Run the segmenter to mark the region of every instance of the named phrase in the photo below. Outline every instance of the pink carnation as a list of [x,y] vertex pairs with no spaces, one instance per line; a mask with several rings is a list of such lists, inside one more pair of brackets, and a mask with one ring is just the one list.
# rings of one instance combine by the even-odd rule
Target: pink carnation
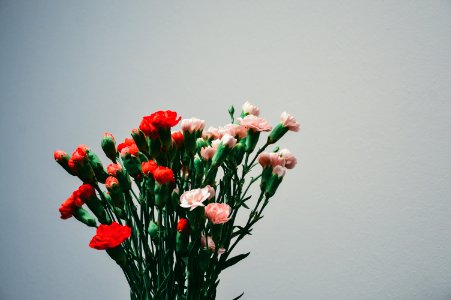
[[258,107],[250,103],[251,102],[246,101],[243,105],[242,108],[243,112],[248,114],[250,115],[259,116],[260,111]]
[[267,167],[271,167],[273,168],[277,166],[281,166],[284,167],[286,163],[285,159],[278,154],[277,153],[273,153],[263,152],[258,157],[258,161],[260,165],[264,168]]
[[219,128],[219,132],[222,138],[223,135],[228,134],[234,137],[237,137],[241,139],[247,136],[247,129],[245,126],[236,124],[228,124],[223,127]]
[[202,138],[207,139],[217,139],[221,137],[220,133],[218,129],[218,128],[213,127],[209,127],[208,129],[203,131],[202,134]]
[[210,195],[210,189],[207,187],[203,187],[205,188],[194,189],[183,193],[180,198],[180,206],[184,208],[190,208],[190,210],[192,210],[199,206],[206,206],[202,203],[206,200],[209,199]]
[[272,171],[273,174],[279,176],[277,177],[282,177],[284,176],[286,172],[286,168],[282,166],[278,165],[274,167]]
[[181,128],[184,132],[185,131],[192,133],[196,131],[200,131],[204,129],[205,125],[205,122],[206,121],[195,118],[192,118],[188,119],[183,119],[181,122]]
[[300,128],[300,124],[298,123],[294,117],[286,112],[283,112],[280,117],[281,118],[281,122],[283,126],[288,128],[290,130],[296,132],[298,132]]
[[228,204],[218,203],[209,203],[205,208],[205,216],[214,224],[222,224],[227,222],[230,218],[231,208]]
[[240,118],[238,119],[241,125],[242,125],[250,129],[257,131],[270,131],[272,128],[265,119],[252,115],[247,115],[244,119]]
[[201,152],[201,156],[207,161],[212,159],[212,158],[216,152],[216,149],[212,147],[208,146],[210,147],[203,147],[200,152]]
[[297,160],[293,154],[287,149],[281,149],[277,154],[282,158],[285,160],[285,167],[288,169],[292,169],[296,166],[297,162]]
[[221,139],[222,144],[227,147],[229,148],[233,148],[236,145],[237,141],[234,137],[229,134],[225,134]]

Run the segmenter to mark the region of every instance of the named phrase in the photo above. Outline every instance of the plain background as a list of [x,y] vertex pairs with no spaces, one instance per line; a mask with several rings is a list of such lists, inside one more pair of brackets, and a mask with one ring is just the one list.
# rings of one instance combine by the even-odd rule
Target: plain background
[[59,219],[58,207],[79,184],[78,180],[66,174],[53,160],[53,151],[60,148],[70,152],[83,142],[99,153],[102,133],[109,130],[121,141],[139,124],[141,117],[159,109],[175,109],[184,117],[200,117],[215,126],[227,123],[227,107],[232,104],[238,108],[247,100],[260,106],[262,115],[274,125],[284,109],[294,115],[302,124],[301,132],[287,136],[279,144],[290,149],[298,157],[299,166],[288,173],[278,193],[251,237],[243,241],[239,251],[253,251],[248,259],[223,274],[218,299],[230,299],[245,291],[245,299],[451,299],[451,1],[54,1],[2,1],[0,5],[0,92],[1,106],[0,299],[128,299],[127,284],[119,269],[104,253],[87,247],[94,231],[72,219],[65,221]]

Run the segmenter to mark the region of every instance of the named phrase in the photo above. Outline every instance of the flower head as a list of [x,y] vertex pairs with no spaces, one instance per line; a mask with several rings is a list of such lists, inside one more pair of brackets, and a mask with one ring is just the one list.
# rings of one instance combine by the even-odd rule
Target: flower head
[[81,199],[84,203],[88,202],[91,198],[95,196],[95,191],[94,187],[90,184],[82,184],[75,193],[77,197]]
[[61,150],[56,150],[54,153],[54,158],[56,161],[60,161],[64,159],[64,158],[68,158],[69,157],[67,153],[65,151]]
[[61,205],[59,209],[59,211],[61,215],[61,219],[67,219],[73,216],[73,214],[77,206],[75,203],[75,197],[73,193],[71,196],[64,201]]
[[117,178],[112,176],[109,176],[106,180],[105,185],[108,190],[109,191],[113,190],[119,187],[119,182]]
[[300,124],[298,123],[294,117],[286,112],[283,112],[280,117],[282,125],[292,131],[297,132],[298,132],[300,128]]
[[110,225],[100,224],[97,229],[96,234],[92,239],[89,244],[90,247],[95,249],[102,250],[114,248],[118,246],[127,239],[131,236],[132,230],[129,226],[123,226],[113,221]]
[[143,164],[142,165],[142,173],[147,176],[153,175],[154,171],[156,170],[158,166],[156,162],[152,160],[141,163]]
[[165,111],[159,111],[155,112],[149,116],[148,121],[156,128],[170,128],[178,124],[181,119],[181,116],[177,116],[177,114],[175,111],[167,110]]
[[188,119],[183,119],[181,122],[181,127],[182,131],[191,133],[203,130],[205,126],[205,122],[206,121],[195,118],[192,118]]
[[189,234],[190,229],[188,220],[186,218],[182,218],[178,221],[177,226],[177,231],[182,233],[186,235],[188,232]]
[[177,148],[180,148],[184,143],[184,137],[182,132],[180,131],[174,131],[176,132],[172,132],[171,137],[172,135],[172,140],[173,140]]
[[209,203],[205,208],[205,216],[214,224],[222,224],[227,222],[230,218],[231,208],[228,204],[220,203]]
[[171,169],[163,166],[160,166],[156,168],[153,173],[155,180],[156,181],[161,185],[172,182],[176,181],[175,180],[173,172]]
[[107,167],[107,173],[111,176],[117,177],[117,173],[120,172],[118,173],[122,172],[122,168],[121,165],[113,163],[114,164],[109,164]]
[[258,157],[258,161],[260,165],[264,168],[269,167],[273,168],[277,166],[282,166],[284,167],[286,163],[284,158],[278,154],[277,153],[273,153],[263,152]]
[[259,108],[256,106],[247,101],[243,104],[242,108],[243,112],[249,115],[253,115],[258,117],[260,112]]
[[282,149],[276,153],[285,160],[285,164],[284,166],[288,169],[292,169],[296,166],[297,162],[297,160],[295,156],[287,149]]
[[210,190],[207,186],[203,188],[199,188],[184,192],[180,197],[180,206],[184,208],[190,208],[190,210],[192,210],[199,206],[206,206],[202,203],[206,200],[209,199],[210,195]]
[[255,131],[270,131],[272,128],[265,119],[257,117],[258,116],[252,115],[248,115],[243,118],[238,119],[241,125],[245,126],[246,128],[251,129]]

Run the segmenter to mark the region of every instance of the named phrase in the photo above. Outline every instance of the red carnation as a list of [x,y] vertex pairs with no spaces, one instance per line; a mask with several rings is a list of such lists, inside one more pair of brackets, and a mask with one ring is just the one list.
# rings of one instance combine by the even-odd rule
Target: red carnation
[[190,229],[188,220],[185,218],[181,218],[178,223],[177,226],[177,231],[180,232],[185,235],[189,233]]
[[64,159],[62,158],[68,157],[68,155],[65,151],[61,150],[56,150],[54,153],[54,158],[56,161],[60,161]]
[[144,134],[152,139],[156,139],[158,136],[158,129],[152,124],[150,116],[144,116],[142,120],[140,126],[139,124],[139,128]]
[[120,244],[131,236],[132,229],[128,226],[123,226],[113,221],[110,225],[100,224],[97,229],[96,234],[92,239],[89,244],[90,247],[95,249],[102,250],[114,248],[120,245]]
[[71,159],[72,159],[74,163],[78,163],[81,164],[86,160],[88,159],[88,155],[87,152],[89,149],[87,146],[82,144],[83,145],[79,145],[73,153]]
[[60,207],[59,210],[61,214],[61,219],[67,219],[73,216],[73,214],[76,208],[82,206],[84,203],[77,197],[75,192],[73,193],[72,193],[70,197],[63,202]]
[[94,187],[90,184],[82,184],[75,193],[82,201],[86,203],[87,202],[93,197],[95,196],[95,191]]
[[106,180],[105,185],[108,190],[109,191],[113,190],[117,186],[119,186],[119,182],[118,179],[112,176],[109,176]]
[[158,167],[156,162],[152,160],[151,161],[143,162],[142,165],[142,172],[147,176],[148,176],[154,173],[154,172],[157,168]]
[[111,176],[117,177],[117,173],[119,172],[122,172],[122,168],[121,165],[117,164],[109,164],[107,167],[107,173]]
[[143,118],[143,123],[146,119],[146,124],[150,124],[154,127],[158,129],[159,128],[170,128],[178,124],[181,119],[181,116],[177,116],[176,112],[169,110],[165,110],[167,111],[159,111],[155,112],[149,116],[147,116]]
[[155,180],[161,185],[171,182],[174,182],[175,180],[173,172],[170,168],[160,166],[156,168],[153,173]]
[[172,139],[176,145],[177,148],[180,148],[184,143],[184,137],[182,132],[180,131],[175,131],[177,132],[173,132],[171,136],[172,136]]
[[123,148],[129,147],[135,144],[134,140],[131,138],[126,138],[124,142],[119,144],[117,147],[118,152],[121,152]]

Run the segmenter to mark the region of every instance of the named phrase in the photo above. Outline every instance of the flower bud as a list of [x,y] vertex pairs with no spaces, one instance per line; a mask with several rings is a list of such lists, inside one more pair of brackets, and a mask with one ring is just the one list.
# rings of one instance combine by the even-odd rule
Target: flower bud
[[88,149],[87,151],[89,162],[93,170],[96,177],[97,181],[104,183],[108,175],[105,171],[103,165],[100,160],[98,156],[92,151]]
[[136,144],[138,149],[143,153],[146,154],[150,153],[149,152],[149,147],[147,139],[145,135],[139,128],[134,128],[131,133],[132,137]]
[[268,198],[273,196],[275,193],[278,187],[282,181],[286,171],[286,168],[279,165],[273,168],[271,177],[268,182],[265,193]]
[[242,109],[241,117],[244,117],[248,115],[253,115],[258,117],[260,113],[260,111],[258,107],[254,105],[247,101],[243,104]]
[[208,146],[208,145],[204,139],[200,138],[199,137],[196,141],[196,146],[197,150],[201,150],[203,148]]
[[184,137],[182,132],[180,131],[174,131],[176,132],[172,132],[171,137],[172,135],[172,140],[173,140],[175,144],[177,149],[183,147],[184,143]]
[[91,214],[82,208],[80,207],[76,207],[73,215],[76,219],[88,226],[93,227],[97,227],[96,222],[94,218]]
[[79,145],[73,153],[71,158],[68,162],[69,167],[74,170],[75,170],[79,178],[85,183],[96,183],[96,179],[94,171],[89,161],[88,154],[89,148],[84,145]]
[[105,154],[111,161],[116,162],[117,153],[116,148],[116,142],[114,137],[111,133],[105,132],[102,139],[101,144],[101,146]]
[[56,150],[54,153],[54,158],[56,162],[60,165],[70,174],[74,176],[76,176],[76,174],[73,169],[72,170],[68,163],[70,159],[70,156],[65,152],[61,150]]
[[278,141],[284,134],[290,130],[291,131],[298,132],[300,128],[300,125],[293,116],[285,112],[283,112],[280,117],[281,121],[273,130],[270,134],[268,138],[268,143],[272,144]]
[[224,160],[229,153],[231,149],[232,148],[236,145],[237,141],[237,140],[228,134],[225,134],[221,139],[221,143],[220,143],[216,152],[214,156],[213,155],[212,164],[215,166],[219,166]]
[[153,238],[157,237],[159,231],[159,227],[155,222],[151,221],[149,224],[148,229],[149,236],[153,239]]
[[258,142],[260,134],[260,131],[256,131],[251,129],[251,130],[248,131],[248,134],[245,140],[245,149],[246,153],[252,153],[254,150]]

